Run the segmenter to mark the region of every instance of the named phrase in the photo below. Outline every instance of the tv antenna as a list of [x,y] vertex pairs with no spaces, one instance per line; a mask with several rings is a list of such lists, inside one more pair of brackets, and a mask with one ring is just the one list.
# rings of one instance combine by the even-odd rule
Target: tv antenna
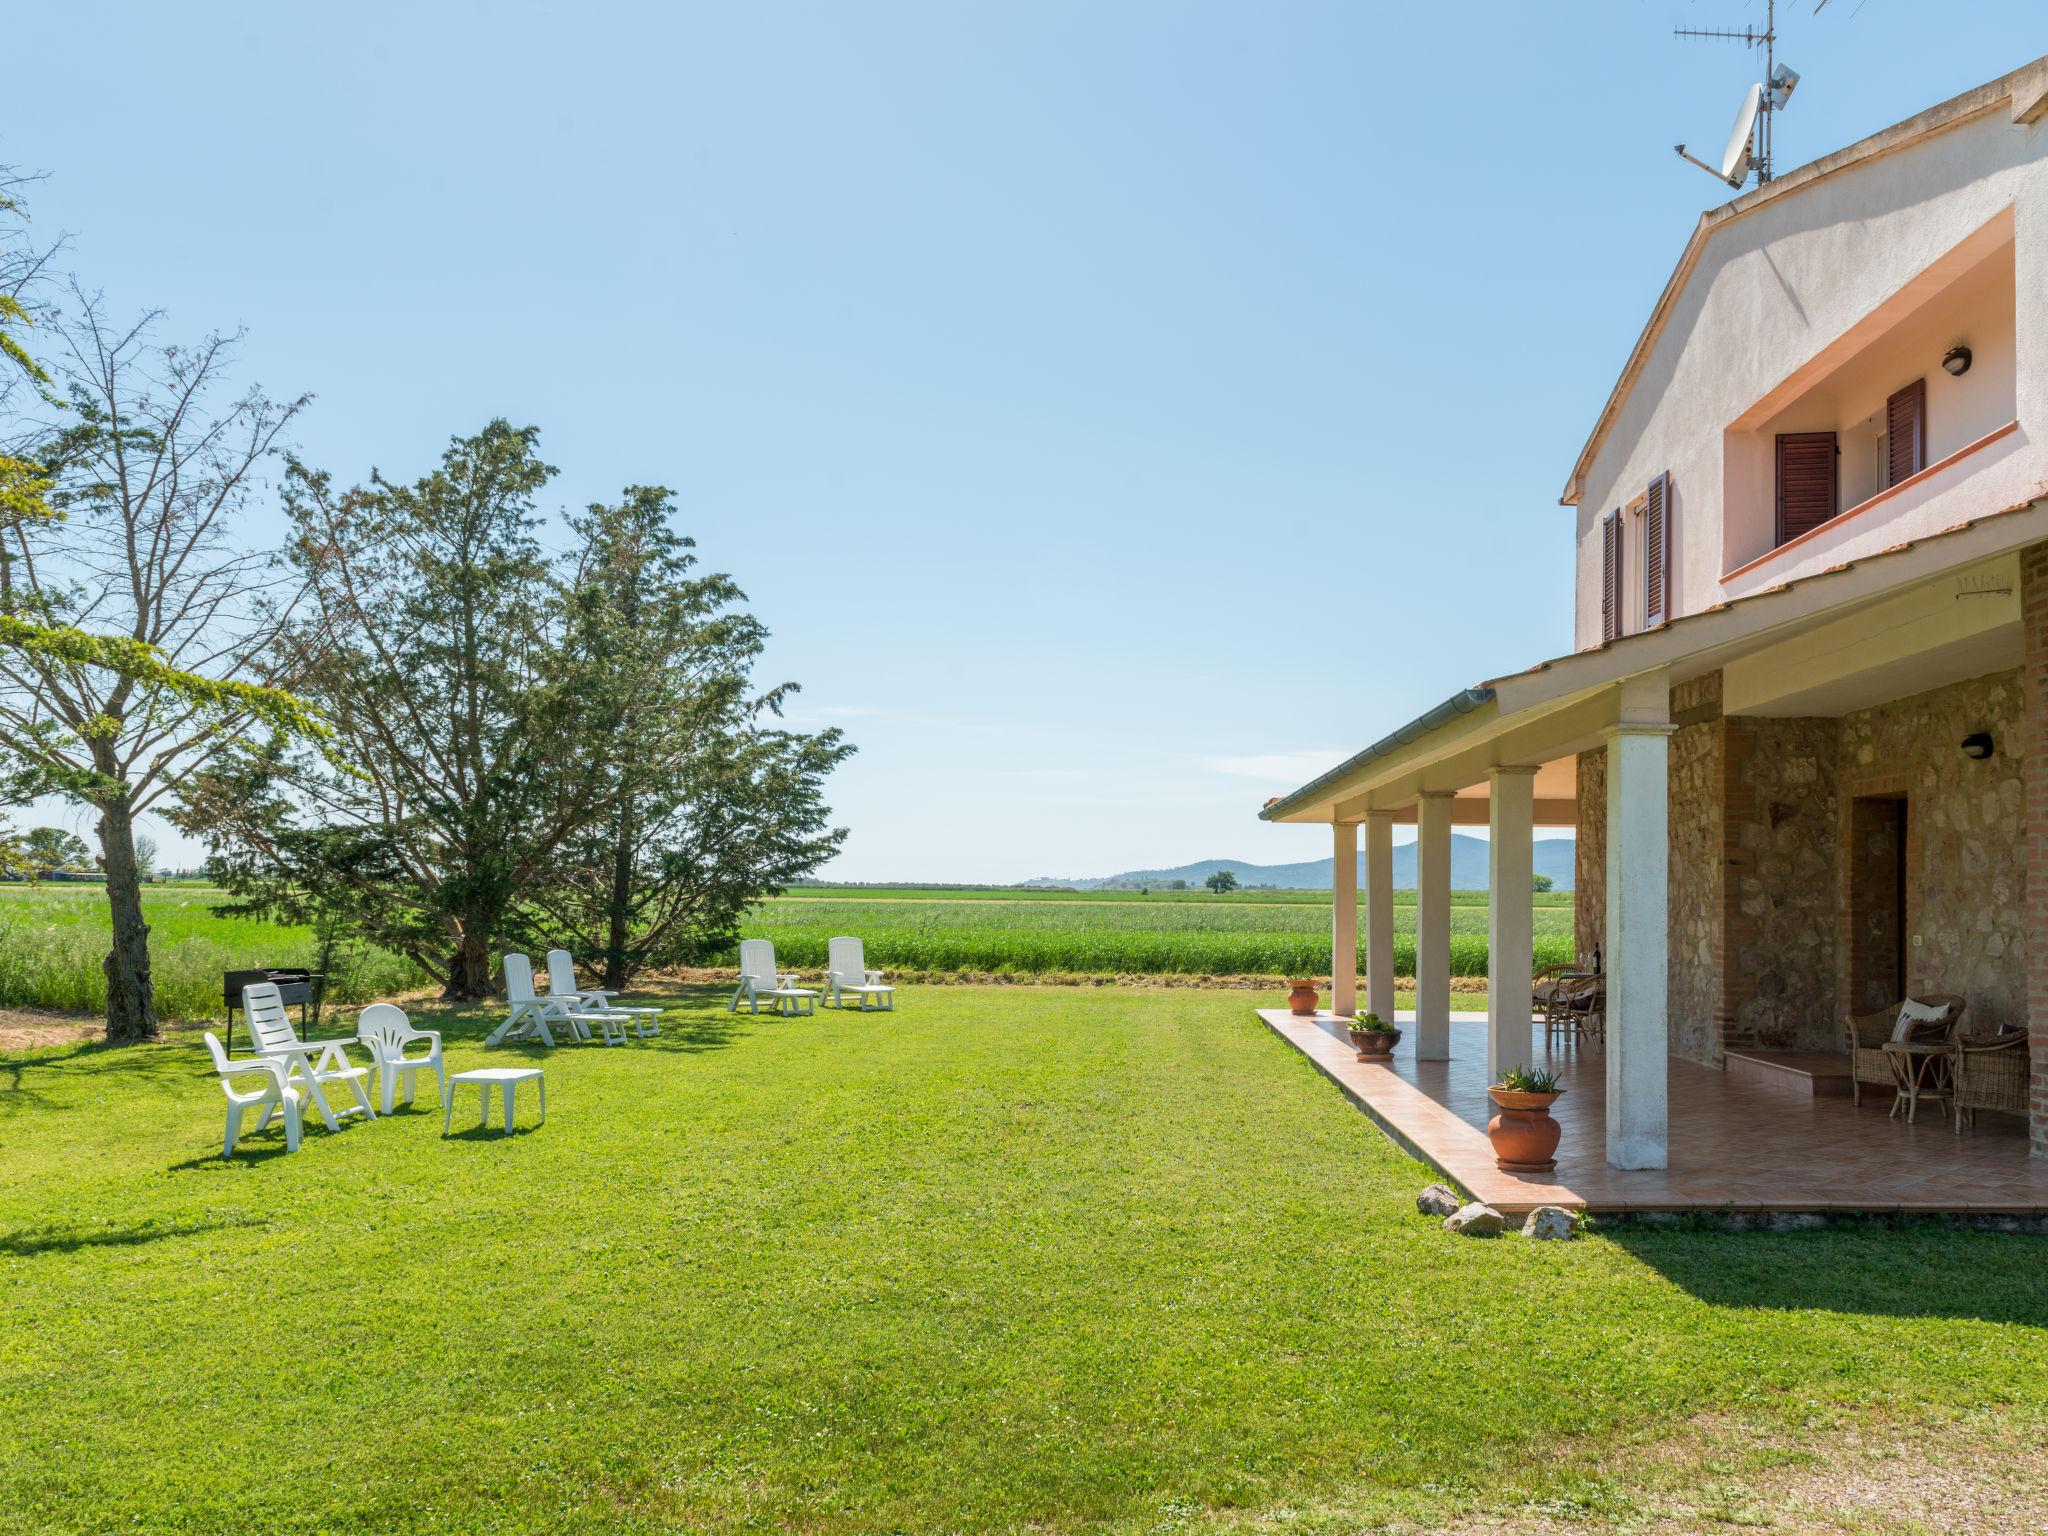
[[[1764,80],[1748,88],[1718,166],[1691,154],[1684,143],[1674,146],[1678,155],[1740,191],[1753,170],[1759,187],[1773,180],[1772,129],[1774,115],[1785,107],[1800,79],[1797,73],[1775,61],[1775,0],[1766,0],[1766,22],[1761,31],[1750,25],[1742,29],[1674,28],[1675,38],[1703,41],[1730,41],[1764,50]],[[1821,0],[1816,12],[1827,3]]]

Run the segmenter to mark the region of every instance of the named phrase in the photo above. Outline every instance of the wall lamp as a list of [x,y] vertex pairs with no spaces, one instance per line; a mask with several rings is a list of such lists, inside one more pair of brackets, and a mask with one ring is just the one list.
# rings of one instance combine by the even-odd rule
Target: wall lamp
[[1974,760],[1988,759],[1994,751],[1994,740],[1988,732],[1975,732],[1966,736],[1961,743],[1961,749],[1965,756]]
[[1972,349],[1965,345],[1951,346],[1942,359],[1942,367],[1951,376],[1961,376],[1969,370],[1973,361]]

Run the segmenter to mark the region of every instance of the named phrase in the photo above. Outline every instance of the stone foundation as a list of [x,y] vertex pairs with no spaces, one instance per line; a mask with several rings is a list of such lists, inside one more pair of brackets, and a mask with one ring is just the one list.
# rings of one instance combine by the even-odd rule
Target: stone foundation
[[[1672,693],[1669,1006],[1671,1049],[1686,1059],[1718,1065],[1725,1049],[1842,1050],[1845,1014],[1893,1002],[1901,967],[1910,991],[1963,994],[1972,1033],[2035,1019],[2036,1147],[2048,1143],[2048,963],[2029,982],[2029,860],[2039,863],[2031,922],[2048,926],[2048,773],[2029,781],[2023,673],[2004,671],[1835,718],[1724,717],[1719,674],[1681,684]],[[1589,751],[1578,758],[1580,820],[1575,927],[1582,957],[1603,943],[1605,910],[1605,755]],[[2048,698],[2048,546],[2034,578],[2041,582],[2039,662],[2029,685]],[[1959,750],[1963,737],[1981,730],[1996,743],[1989,759],[1972,761]],[[2048,755],[2048,726],[2036,748]]]

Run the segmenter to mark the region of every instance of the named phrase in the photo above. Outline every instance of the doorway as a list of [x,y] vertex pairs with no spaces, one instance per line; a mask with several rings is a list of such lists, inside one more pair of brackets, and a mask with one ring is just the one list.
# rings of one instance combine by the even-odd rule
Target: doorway
[[1909,802],[1904,796],[1862,796],[1851,802],[1849,889],[1851,1007],[1858,1012],[1887,1007],[1906,996],[1909,943],[1907,913],[1910,882],[1908,864]]

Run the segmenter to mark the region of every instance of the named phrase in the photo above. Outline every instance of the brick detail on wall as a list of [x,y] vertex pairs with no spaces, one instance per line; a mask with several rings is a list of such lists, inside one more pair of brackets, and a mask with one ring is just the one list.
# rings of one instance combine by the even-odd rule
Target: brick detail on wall
[[2026,1013],[2030,1035],[2030,1128],[2033,1155],[2048,1158],[2048,542],[2027,547],[2020,555],[2023,721],[2020,735],[2023,785]]

